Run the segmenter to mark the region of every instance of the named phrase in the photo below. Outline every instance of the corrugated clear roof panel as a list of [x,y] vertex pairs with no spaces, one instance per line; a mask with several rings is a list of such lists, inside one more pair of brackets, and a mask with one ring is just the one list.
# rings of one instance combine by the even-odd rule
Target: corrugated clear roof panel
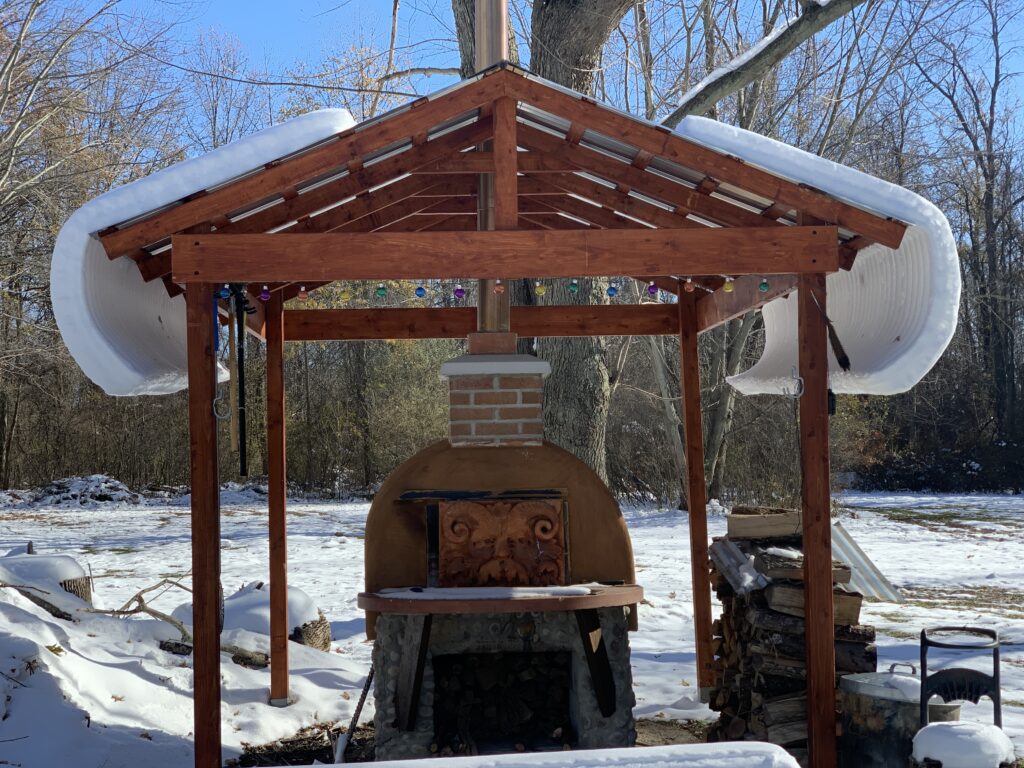
[[768,198],[762,197],[742,188],[726,183],[720,183],[717,188],[717,192],[742,201],[748,205],[755,208],[760,211],[765,209],[771,205],[774,201]]
[[678,181],[685,181],[688,186],[694,186],[704,179],[704,175],[692,169],[687,168],[674,162],[668,160],[660,156],[654,156],[648,164],[647,168],[673,180]]

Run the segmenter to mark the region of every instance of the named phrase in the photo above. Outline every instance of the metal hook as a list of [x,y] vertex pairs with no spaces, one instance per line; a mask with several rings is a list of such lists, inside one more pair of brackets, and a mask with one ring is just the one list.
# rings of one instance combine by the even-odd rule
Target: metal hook
[[787,387],[782,388],[783,394],[791,398],[796,399],[801,398],[804,392],[804,381],[800,375],[799,375],[797,367],[793,366],[791,370],[791,377],[794,381],[796,385],[792,391]]
[[[223,392],[218,387],[218,393],[213,402],[212,407],[213,413],[216,419],[220,421],[225,421],[231,418],[230,402],[225,404],[225,400]],[[220,404],[225,406],[222,410],[217,406]]]

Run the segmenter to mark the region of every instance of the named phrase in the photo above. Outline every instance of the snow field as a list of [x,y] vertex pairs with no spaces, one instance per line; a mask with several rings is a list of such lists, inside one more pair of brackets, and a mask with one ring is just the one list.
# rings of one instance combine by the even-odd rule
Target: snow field
[[[0,702],[0,758],[28,768],[63,763],[72,754],[80,768],[138,766],[173,768],[191,761],[191,662],[159,650],[157,642],[178,636],[173,627],[147,619],[122,620],[92,614],[76,624],[56,620],[13,591],[0,588]],[[1020,754],[1024,746],[1024,498],[1005,496],[949,496],[848,494],[839,498],[851,511],[842,522],[886,576],[909,595],[906,604],[865,603],[862,621],[878,626],[879,669],[895,661],[917,662],[919,629],[940,624],[976,624],[998,627],[1003,634],[1004,725]],[[355,599],[362,586],[362,535],[367,503],[294,502],[289,505],[289,584],[304,591],[331,622],[334,640],[330,654],[290,644],[292,706],[280,709],[268,707],[269,671],[243,669],[222,656],[222,719],[226,758],[239,752],[243,742],[260,743],[286,736],[315,721],[349,720],[369,666],[370,650]],[[23,502],[0,510],[0,553],[34,540],[37,552],[72,556],[96,576],[94,598],[97,607],[117,608],[140,589],[169,577],[187,582],[190,557],[188,499],[49,507]],[[646,594],[632,642],[637,717],[710,718],[716,716],[698,701],[695,675],[687,517],[671,510],[626,508],[639,576]],[[222,562],[226,595],[245,585],[267,578],[267,520],[264,499],[249,492],[225,493],[222,523]],[[267,652],[267,637],[238,628],[225,633],[225,642]],[[154,594],[151,605],[169,613],[190,597],[178,589]],[[991,706],[964,705],[964,718],[991,723]],[[724,518],[716,505],[709,520],[712,537],[724,533]],[[985,670],[986,657],[979,655],[960,659]],[[364,722],[372,717],[372,698],[363,713]],[[935,654],[932,664],[948,660]]]

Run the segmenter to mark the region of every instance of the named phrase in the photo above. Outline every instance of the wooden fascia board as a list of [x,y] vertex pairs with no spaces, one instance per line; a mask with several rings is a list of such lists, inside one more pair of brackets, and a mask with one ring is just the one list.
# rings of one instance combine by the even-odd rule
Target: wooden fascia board
[[269,165],[262,170],[122,228],[101,235],[101,241],[108,255],[113,258],[158,241],[171,234],[210,220],[260,200],[271,199],[283,191],[335,169],[343,168],[347,163],[428,129],[450,118],[489,103],[505,93],[505,81],[495,72],[475,82],[432,99],[427,98],[415,101],[405,110],[368,126],[361,124],[312,149],[294,157]]
[[[285,311],[285,338],[290,341],[361,340],[463,338],[476,328],[476,309],[472,307],[450,308],[404,308],[291,310]],[[521,336],[528,337],[670,335],[678,332],[676,310],[672,304],[515,306],[511,307],[511,330]]]
[[865,236],[890,248],[899,248],[906,225],[842,202],[818,190],[785,179],[746,163],[740,159],[708,148],[686,139],[663,126],[655,126],[619,113],[585,97],[570,95],[507,70],[501,73],[508,93],[531,105],[666,159],[722,182],[728,183]]
[[323,282],[336,280],[453,278],[548,278],[642,274],[659,275],[754,274],[761,275],[835,271],[839,268],[836,227],[811,226],[807,227],[532,231],[467,232],[456,239],[442,233],[336,233],[227,235],[209,234],[175,235],[172,240],[172,275],[175,282]]

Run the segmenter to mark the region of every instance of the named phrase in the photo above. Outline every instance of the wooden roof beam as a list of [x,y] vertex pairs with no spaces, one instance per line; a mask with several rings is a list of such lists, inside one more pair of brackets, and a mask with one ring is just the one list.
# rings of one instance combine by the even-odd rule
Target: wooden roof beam
[[577,169],[608,180],[673,205],[682,213],[693,213],[720,224],[738,226],[771,226],[759,214],[703,194],[684,185],[581,146],[573,146],[561,139],[529,126],[521,126],[521,144],[532,150],[556,155],[573,164]]
[[716,179],[793,208],[821,220],[831,222],[893,248],[899,248],[906,225],[850,205],[809,186],[796,183],[684,138],[665,127],[653,125],[621,114],[584,97],[578,97],[504,70],[501,74],[508,93],[529,104],[575,122],[579,122],[591,129]]
[[626,193],[600,184],[577,174],[563,174],[536,179],[537,183],[548,187],[577,195],[600,204],[605,207],[660,227],[679,228],[690,228],[704,226],[689,219],[685,215],[670,211]]
[[[410,308],[285,310],[285,339],[291,341],[463,338],[476,328],[476,309],[472,307],[450,308]],[[511,311],[511,330],[521,336],[540,337],[655,335],[671,335],[679,332],[674,304],[645,304],[512,306]]]
[[730,294],[720,290],[697,298],[698,327],[701,333],[761,307],[774,299],[787,295],[795,289],[797,281],[797,275],[773,275],[769,280],[769,289],[766,293],[759,290],[763,276],[751,274],[739,277],[733,281],[733,290]]
[[831,226],[808,226],[741,229],[725,228],[521,232],[517,231],[469,232],[455,239],[440,233],[336,233],[228,235],[210,234],[175,235],[172,241],[172,271],[175,282],[310,282],[352,279],[492,278],[602,276],[626,274],[676,275],[681,274],[782,274],[806,272],[835,272],[838,268],[837,229]]
[[495,72],[466,87],[450,91],[435,98],[418,100],[403,111],[381,120],[359,125],[339,134],[335,138],[296,156],[271,164],[262,171],[247,176],[122,228],[109,232],[101,238],[105,249],[112,258],[159,241],[171,234],[210,220],[215,217],[280,195],[282,191],[344,166],[349,159],[362,157],[418,133],[455,115],[469,112],[505,94],[504,78],[495,77]]

